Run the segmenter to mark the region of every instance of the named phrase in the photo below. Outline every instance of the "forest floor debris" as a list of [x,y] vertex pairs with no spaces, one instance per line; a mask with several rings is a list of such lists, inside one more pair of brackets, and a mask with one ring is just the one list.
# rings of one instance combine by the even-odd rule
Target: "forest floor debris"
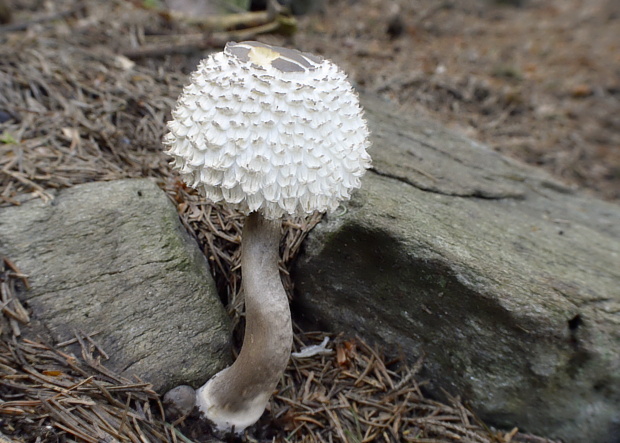
[[[160,143],[170,111],[195,62],[205,54],[195,51],[216,45],[219,40],[201,40],[204,47],[184,51],[143,52],[162,36],[197,32],[190,25],[172,23],[160,15],[121,0],[101,2],[61,0],[44,4],[34,0],[23,0],[13,12],[13,23],[0,27],[0,205],[18,205],[23,194],[34,194],[47,201],[53,197],[49,191],[91,181],[147,176],[155,178],[177,206],[182,221],[199,242],[211,264],[220,292],[225,295],[235,322],[241,324],[239,260],[241,217],[224,208],[205,204],[194,191],[184,186],[170,171]],[[578,34],[558,48],[559,60],[577,50],[573,82],[560,81],[560,88],[537,87],[528,95],[533,75],[544,76],[545,55],[518,66],[502,63],[507,37],[498,28],[515,23],[507,11],[526,18],[539,12],[558,36],[566,35],[564,25],[552,21],[568,12],[562,2],[532,3],[523,10],[481,10],[471,2],[441,2],[441,7],[424,8],[422,2],[390,2],[401,14],[386,13],[378,0],[351,2],[331,1],[324,16],[301,17],[295,45],[329,56],[346,69],[360,86],[386,96],[413,112],[426,111],[448,124],[517,157],[537,164],[608,199],[619,199],[620,163],[618,156],[618,86],[609,75],[619,69],[620,61],[612,56],[606,68],[597,73],[601,57],[598,51],[586,53],[585,36]],[[293,358],[266,416],[245,440],[316,442],[346,441],[477,442],[544,442],[548,440],[510,430],[500,431],[487,428],[456,398],[445,404],[424,397],[424,383],[417,374],[421,361],[411,367],[401,358],[381,354],[358,338],[303,331],[296,328],[295,350],[322,343],[327,336],[332,354],[319,353],[306,358]],[[27,288],[27,278],[6,256],[0,269],[2,339],[0,343],[0,441],[100,441],[111,438],[121,441],[209,441],[196,435],[191,418],[175,426],[165,422],[159,398],[146,382],[122,378],[105,368],[106,351],[98,346],[95,334],[74,333],[82,351],[80,356],[64,354],[62,345],[21,339],[21,329],[28,327],[28,314],[15,295]],[[306,220],[290,220],[283,226],[282,268],[287,290],[293,289],[286,272],[308,231],[321,219],[318,214]],[[576,8],[573,19],[588,26],[600,26],[595,38],[608,51],[605,29],[617,18],[602,16],[606,2],[600,0],[583,9]],[[467,32],[497,39],[484,57],[472,55]],[[467,57],[460,72],[450,40]],[[266,36],[267,43],[291,44],[291,36]],[[402,56],[411,42],[416,42],[416,63]],[[560,78],[558,61],[549,73]],[[478,63],[479,72],[466,71]],[[456,26],[469,19],[468,27]]]

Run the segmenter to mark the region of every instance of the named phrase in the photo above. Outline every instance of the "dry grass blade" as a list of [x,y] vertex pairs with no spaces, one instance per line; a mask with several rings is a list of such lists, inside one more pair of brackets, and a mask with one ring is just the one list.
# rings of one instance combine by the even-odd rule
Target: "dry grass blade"
[[21,336],[20,325],[27,324],[30,319],[28,312],[24,307],[16,295],[16,289],[17,285],[22,285],[26,290],[29,286],[27,276],[21,272],[13,262],[4,256],[0,264],[0,312],[4,314],[8,320],[10,327],[14,336]]
[[[170,111],[183,84],[182,75],[159,73],[133,64],[110,49],[100,46],[95,50],[71,42],[77,40],[88,41],[88,34],[83,40],[73,34],[70,39],[63,37],[52,27],[45,38],[32,39],[28,38],[18,39],[0,46],[0,109],[13,118],[2,124],[0,132],[0,195],[5,203],[20,202],[15,196],[33,193],[44,199],[52,199],[51,190],[89,181],[148,176],[164,178],[170,175],[160,143]],[[93,20],[103,20],[103,17],[93,16]]]
[[[423,397],[415,376],[422,364],[421,360],[412,366],[399,359],[387,362],[380,352],[358,338],[349,341],[339,336],[334,343],[334,347],[345,349],[346,359],[337,355],[319,356],[293,361],[289,367],[282,387],[271,403],[272,414],[277,417],[277,425],[285,431],[286,441],[399,442],[444,442],[453,441],[477,443],[527,442],[529,437],[515,431],[508,437],[480,425],[476,417],[456,399],[451,399],[451,404],[443,404]],[[301,333],[297,336],[312,344],[321,342],[324,333]],[[304,346],[298,339],[296,347]]]
[[[111,437],[119,441],[167,441],[167,429],[163,421],[144,415],[143,402],[159,402],[158,395],[146,383],[136,383],[111,374],[90,356],[87,363],[65,355],[44,344],[20,341],[0,341],[0,398],[0,413],[3,431],[11,430],[11,434],[31,435],[30,427],[35,426],[44,434],[44,441],[62,439],[63,434],[71,435],[81,441],[98,442],[104,437]],[[82,340],[82,353],[89,356],[91,345]]]

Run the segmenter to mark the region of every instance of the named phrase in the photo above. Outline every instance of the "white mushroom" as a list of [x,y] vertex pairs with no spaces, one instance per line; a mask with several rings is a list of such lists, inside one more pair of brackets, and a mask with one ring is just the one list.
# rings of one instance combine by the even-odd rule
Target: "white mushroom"
[[277,264],[282,216],[335,210],[341,201],[349,199],[352,191],[360,186],[360,178],[370,165],[368,131],[357,96],[343,72],[331,62],[310,54],[256,42],[228,43],[223,52],[213,54],[201,62],[179,99],[164,142],[185,183],[202,191],[211,202],[224,201],[248,216],[243,229],[241,267],[245,297],[246,327],[242,349],[234,364],[217,374],[197,391],[196,403],[200,410],[219,430],[240,432],[260,418],[289,360],[293,334],[287,297],[282,285]]

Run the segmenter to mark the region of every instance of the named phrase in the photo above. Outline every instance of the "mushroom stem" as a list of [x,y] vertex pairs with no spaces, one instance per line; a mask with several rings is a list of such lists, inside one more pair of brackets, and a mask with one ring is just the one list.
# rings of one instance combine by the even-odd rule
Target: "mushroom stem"
[[281,221],[268,220],[258,213],[254,212],[247,217],[243,230],[243,237],[241,254],[242,284],[245,295],[245,308],[246,326],[243,344],[239,355],[234,363],[211,378],[197,393],[197,405],[207,418],[213,422],[219,430],[239,432],[256,422],[262,414],[270,397],[281,377],[289,360],[293,337],[288,299],[280,278],[278,265]]

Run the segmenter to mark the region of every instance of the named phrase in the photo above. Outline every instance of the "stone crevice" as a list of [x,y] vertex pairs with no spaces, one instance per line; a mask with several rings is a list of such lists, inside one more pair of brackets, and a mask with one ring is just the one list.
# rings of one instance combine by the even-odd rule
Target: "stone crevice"
[[503,200],[507,199],[522,200],[523,196],[520,194],[515,194],[509,193],[503,194],[489,193],[481,189],[471,191],[467,193],[462,193],[446,191],[443,191],[436,187],[426,186],[420,183],[417,183],[409,178],[400,176],[392,173],[381,171],[375,167],[371,167],[368,171],[382,177],[395,180],[413,187],[422,191],[442,195],[453,197],[468,198],[476,198],[488,200]]

